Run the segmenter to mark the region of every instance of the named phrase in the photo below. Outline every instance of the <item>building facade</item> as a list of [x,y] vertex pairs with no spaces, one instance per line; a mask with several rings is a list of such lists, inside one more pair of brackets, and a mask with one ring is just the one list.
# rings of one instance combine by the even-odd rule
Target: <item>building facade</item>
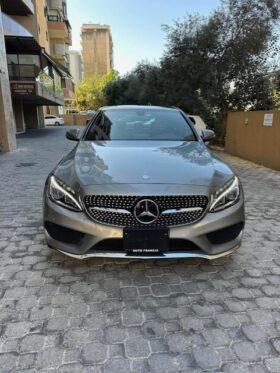
[[62,84],[64,97],[66,106],[70,106],[74,98],[74,86],[71,74],[70,73],[70,63],[69,48],[72,44],[71,26],[68,19],[67,8],[67,0],[46,0],[46,5],[47,9],[46,12],[47,18],[48,40],[46,43],[49,47],[51,57],[59,64],[63,73]]
[[94,24],[83,24],[81,30],[82,55],[83,63],[83,72],[84,76],[92,75],[99,76],[103,75],[109,72],[113,67],[113,46],[111,33],[110,26],[106,25]]
[[15,149],[15,133],[23,132],[29,128],[39,128],[44,126],[43,105],[56,106],[64,105],[64,101],[62,87],[62,81],[63,75],[59,67],[56,63],[39,44],[39,40],[40,26],[38,22],[36,0],[2,0],[0,17],[1,19],[0,41],[1,67],[0,108],[1,116],[0,139],[0,151],[7,151]]
[[78,51],[71,50],[70,53],[70,72],[73,78],[75,85],[79,84],[82,80],[82,62],[81,53]]

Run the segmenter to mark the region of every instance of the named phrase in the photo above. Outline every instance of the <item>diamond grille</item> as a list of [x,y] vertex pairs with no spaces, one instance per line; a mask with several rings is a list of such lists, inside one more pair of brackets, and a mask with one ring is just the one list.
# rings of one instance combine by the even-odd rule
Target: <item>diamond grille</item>
[[[160,212],[158,219],[153,223],[148,225],[150,227],[169,227],[190,224],[200,219],[204,214],[208,204],[208,197],[203,195],[177,196],[130,196],[108,195],[88,195],[84,197],[84,203],[87,213],[93,220],[102,224],[121,227],[140,227],[147,226],[137,221],[134,216],[133,212],[135,206],[139,200],[146,199],[152,200],[158,205]],[[167,210],[177,210],[189,208],[197,208],[202,208],[195,211],[173,212],[164,212]],[[115,209],[125,210],[127,211],[111,211]]]

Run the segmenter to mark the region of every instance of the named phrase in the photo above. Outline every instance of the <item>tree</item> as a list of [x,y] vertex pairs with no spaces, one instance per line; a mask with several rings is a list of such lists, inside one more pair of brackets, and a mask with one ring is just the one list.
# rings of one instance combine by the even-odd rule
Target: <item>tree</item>
[[269,93],[269,85],[265,78],[272,67],[271,61],[278,51],[277,44],[277,36],[275,32],[275,24],[279,21],[280,13],[279,0],[227,0],[208,18],[188,16],[183,22],[178,22],[172,27],[166,27],[168,44],[166,53],[162,63],[162,68],[165,72],[165,76],[169,76],[173,84],[172,91],[179,102],[186,96],[188,90],[194,94],[193,98],[187,98],[191,105],[196,105],[200,102],[205,102],[218,113],[225,125],[228,110],[264,107],[268,108],[274,105],[273,100],[268,100],[264,92]]
[[167,38],[167,45],[166,50],[158,65],[152,65],[146,62],[138,65],[133,72],[111,84],[109,91],[108,100],[117,103],[160,104],[180,107],[190,113],[202,115],[205,119],[223,123],[224,134],[228,110],[250,110],[275,108],[279,103],[277,92],[277,85],[271,74],[275,71],[274,58],[279,52],[278,37],[276,30],[280,17],[280,0],[222,0],[220,6],[208,17],[202,17],[198,15],[187,15],[183,21],[175,22],[173,26],[164,26]]
[[108,74],[101,76],[86,76],[81,83],[76,87],[75,94],[75,99],[74,103],[76,107],[80,110],[84,110],[97,109],[102,106],[106,105],[105,89],[108,84],[117,78],[118,74],[115,70],[111,70]]

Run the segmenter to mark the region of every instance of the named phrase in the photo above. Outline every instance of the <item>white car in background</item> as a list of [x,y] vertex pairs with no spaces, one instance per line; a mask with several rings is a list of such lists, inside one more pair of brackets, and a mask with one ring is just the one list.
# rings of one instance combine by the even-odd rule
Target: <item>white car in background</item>
[[64,125],[64,119],[53,115],[46,115],[45,118],[45,125],[53,125],[57,126]]
[[199,134],[201,134],[203,130],[207,129],[207,126],[201,117],[196,115],[188,115],[188,116],[192,122],[195,126],[195,127]]

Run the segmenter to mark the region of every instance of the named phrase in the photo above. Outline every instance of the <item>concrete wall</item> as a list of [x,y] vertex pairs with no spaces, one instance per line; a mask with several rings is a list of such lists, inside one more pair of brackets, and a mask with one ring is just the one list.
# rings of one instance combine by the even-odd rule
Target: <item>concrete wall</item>
[[26,128],[24,114],[23,105],[22,101],[14,100],[13,101],[13,107],[14,115],[16,126],[16,131],[17,133],[21,133],[26,131]]
[[16,142],[15,131],[16,133],[13,111],[8,73],[5,44],[1,13],[1,3],[0,5],[0,151],[13,151],[16,147]]
[[[229,153],[276,170],[280,170],[280,111],[257,111],[253,112],[235,112],[229,113],[227,125],[226,142],[225,150]],[[272,125],[264,125],[265,119],[265,114],[273,114],[273,118]],[[267,117],[266,123],[270,124]]]
[[39,27],[38,33],[39,35],[39,43],[41,47],[45,48],[48,54],[49,52],[50,54],[50,48],[48,34],[47,17],[46,19],[45,12],[46,0],[35,0],[35,7],[37,16],[37,20]]
[[92,115],[88,115],[70,114],[65,114],[60,116],[63,117],[66,125],[86,125],[86,123],[87,119],[91,119],[92,117]]

